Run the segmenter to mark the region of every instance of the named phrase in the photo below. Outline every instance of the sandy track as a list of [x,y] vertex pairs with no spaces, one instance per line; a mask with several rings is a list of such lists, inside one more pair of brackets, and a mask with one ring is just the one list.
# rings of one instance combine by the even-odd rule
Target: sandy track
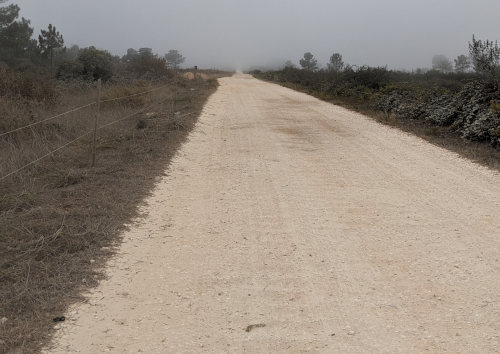
[[[58,333],[52,352],[115,353],[269,352],[386,353],[499,353],[500,313],[500,179],[499,175],[405,133],[380,125],[360,115],[284,88],[239,75],[221,80],[221,87],[210,99],[190,140],[184,145],[144,208],[146,215],[125,234],[118,256],[109,263],[109,278],[90,294],[88,302],[72,308]],[[246,332],[247,325],[266,324]]]

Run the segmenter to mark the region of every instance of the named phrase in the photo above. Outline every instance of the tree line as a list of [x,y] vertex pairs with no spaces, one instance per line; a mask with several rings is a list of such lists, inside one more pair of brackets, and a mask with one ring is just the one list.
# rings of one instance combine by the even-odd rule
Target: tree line
[[106,80],[110,79],[117,70],[128,71],[140,75],[150,73],[154,75],[165,75],[169,69],[177,70],[185,60],[184,56],[177,50],[173,49],[163,56],[156,55],[151,48],[129,49],[123,57],[115,56],[106,50],[98,49],[94,47],[82,48],[76,45],[66,47],[63,35],[51,24],[36,37],[33,36],[34,32],[30,20],[20,17],[20,8],[17,4],[3,5],[8,0],[0,0],[0,63],[9,68],[24,71],[31,69],[45,69],[50,74],[60,79],[66,79],[79,78],[89,80],[101,79]]
[[[483,40],[477,39],[473,34],[472,40],[469,44],[469,55],[460,55],[452,62],[449,58],[444,55],[435,55],[432,60],[432,69],[438,71],[445,73],[452,73],[450,72],[463,73],[470,72],[471,68],[475,72],[482,75],[496,75],[500,74],[500,48],[497,41]],[[334,72],[339,72],[345,70],[353,70],[353,66],[344,63],[341,53],[333,53],[330,58],[325,71]],[[311,52],[306,52],[299,61],[300,66],[303,70],[312,71],[316,71],[320,70],[317,60]],[[284,67],[296,67],[291,61],[287,61]]]

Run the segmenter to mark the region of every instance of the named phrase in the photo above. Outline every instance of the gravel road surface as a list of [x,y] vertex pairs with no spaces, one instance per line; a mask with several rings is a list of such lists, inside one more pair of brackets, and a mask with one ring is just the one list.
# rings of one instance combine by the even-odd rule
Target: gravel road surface
[[221,86],[208,102],[193,132],[142,207],[145,216],[131,226],[118,253],[107,265],[108,278],[89,294],[87,303],[73,305],[47,353],[212,353],[500,353],[500,175],[399,130],[383,126],[361,115],[279,86],[239,74],[220,80]]

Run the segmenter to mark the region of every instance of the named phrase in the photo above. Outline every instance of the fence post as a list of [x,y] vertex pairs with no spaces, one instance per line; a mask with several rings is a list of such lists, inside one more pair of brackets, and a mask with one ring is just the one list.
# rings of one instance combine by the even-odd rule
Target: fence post
[[92,153],[92,162],[91,167],[95,167],[96,155],[97,134],[97,130],[98,122],[100,114],[101,94],[102,82],[100,78],[97,83],[98,94],[97,101],[97,110],[95,115],[94,124],[93,136]]
[[176,102],[177,96],[177,89],[178,75],[178,71],[176,67],[175,66],[174,73],[174,85],[172,101],[172,117],[175,117]]

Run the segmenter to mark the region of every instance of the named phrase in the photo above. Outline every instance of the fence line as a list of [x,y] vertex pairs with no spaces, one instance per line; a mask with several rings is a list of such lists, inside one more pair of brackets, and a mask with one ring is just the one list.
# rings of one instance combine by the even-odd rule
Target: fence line
[[[88,135],[92,133],[92,131],[89,131],[84,134],[76,138],[65,144],[50,152],[23,166],[12,172],[4,176],[0,177],[0,182],[7,178],[44,159],[48,157],[79,140]],[[150,105],[124,117],[109,123],[103,125],[98,127],[97,130],[100,130],[107,127],[130,118],[138,114],[143,113],[147,110],[153,107],[157,103],[153,103],[155,104]],[[179,118],[183,118],[195,113],[191,112],[186,114],[179,117]]]
[[[0,137],[2,137],[13,133],[19,131],[32,127],[36,125],[44,123],[69,114],[92,106],[97,104],[97,102],[93,102],[87,104],[56,115],[42,120],[37,122],[32,123],[25,126],[21,127],[2,133],[0,133]],[[148,91],[141,92],[139,93],[106,100],[102,100],[99,102],[103,103],[121,100],[153,92],[157,91],[164,88],[169,85],[165,85]]]
[[25,126],[14,129],[0,134],[0,137],[19,131],[39,124],[58,118],[63,116],[89,107],[96,104],[96,102],[94,102],[73,109],[59,114],[49,118],[47,118],[43,120],[29,124]]
[[137,96],[152,92],[157,91],[164,88],[168,86],[169,85],[165,85],[151,90],[130,95],[112,99],[102,100],[101,103],[113,102],[114,101],[120,100]]
[[98,127],[97,129],[99,130],[114,124],[125,120],[130,118],[138,114],[143,113],[147,110],[153,107],[156,104],[152,104],[152,105],[146,107],[140,110],[125,117],[103,125]]
[[2,181],[7,178],[11,176],[40,161],[50,156],[68,146],[88,135],[91,133],[90,131],[72,140],[52,151],[38,158],[10,173],[4,176],[0,177],[0,181]]

